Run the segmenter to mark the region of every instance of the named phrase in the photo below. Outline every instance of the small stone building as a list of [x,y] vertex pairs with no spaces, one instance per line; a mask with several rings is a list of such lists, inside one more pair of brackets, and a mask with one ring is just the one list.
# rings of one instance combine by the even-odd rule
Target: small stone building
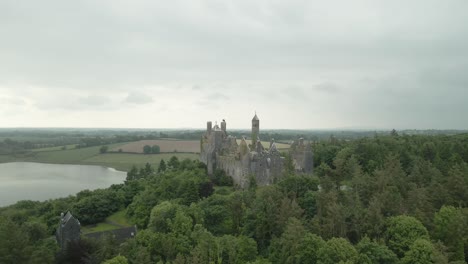
[[81,232],[80,230],[81,226],[79,221],[68,211],[66,214],[62,213],[60,221],[56,233],[56,238],[57,242],[62,250],[66,248],[68,243],[80,240],[80,236]]

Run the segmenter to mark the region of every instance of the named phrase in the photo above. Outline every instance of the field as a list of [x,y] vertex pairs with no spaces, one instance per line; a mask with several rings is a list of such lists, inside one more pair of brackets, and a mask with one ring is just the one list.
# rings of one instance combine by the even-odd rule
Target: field
[[[74,145],[67,145],[65,151],[60,147],[36,149],[20,156],[0,155],[0,162],[6,162],[21,161],[64,164],[72,164],[97,165],[114,168],[118,170],[127,171],[134,165],[138,167],[143,167],[146,163],[150,163],[155,169],[162,159],[168,161],[173,155],[182,160],[186,158],[193,159],[199,159],[198,154],[200,151],[200,142],[197,140],[142,140],[142,141],[118,143],[109,145],[110,153],[101,154],[100,151],[101,146],[88,147],[84,148],[74,148]],[[144,145],[159,145],[161,149],[161,153],[157,154],[141,154]],[[277,143],[278,150],[287,150],[290,146],[287,144]],[[263,141],[262,143],[265,148],[269,147],[269,142]],[[122,153],[118,152],[122,148]],[[247,140],[248,145],[251,142]]]
[[72,145],[60,146],[50,147],[42,148],[32,149],[33,152],[38,152],[49,151],[53,151],[62,150],[62,148],[69,149],[74,149],[76,145],[77,144],[70,144]]
[[[66,164],[98,165],[108,167],[114,168],[118,170],[127,171],[134,165],[138,167],[143,167],[146,163],[150,163],[156,169],[161,159],[168,160],[173,156],[177,156],[179,159],[183,159],[187,158],[192,159],[198,159],[198,154],[188,153],[169,153],[151,154],[145,155],[141,154],[121,153],[109,153],[101,154],[100,151],[101,146],[95,146],[93,147],[81,148],[77,149],[73,148],[61,150],[62,147],[42,149],[44,151],[38,151],[38,149],[25,155],[16,157],[11,155],[0,155],[0,162],[12,162],[16,161],[37,162],[45,163]],[[128,143],[119,143],[109,145],[109,149],[117,148]]]
[[131,142],[118,147],[111,148],[111,152],[112,151],[118,152],[120,148],[122,152],[133,153],[143,153],[143,147],[146,145],[152,146],[155,145],[159,145],[161,153],[174,153],[178,152],[187,153],[200,153],[200,140],[143,140],[141,141]]

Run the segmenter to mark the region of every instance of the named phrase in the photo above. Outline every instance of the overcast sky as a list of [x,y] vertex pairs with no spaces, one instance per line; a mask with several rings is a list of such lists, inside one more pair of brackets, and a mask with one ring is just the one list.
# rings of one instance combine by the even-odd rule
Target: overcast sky
[[468,1],[430,0],[355,1],[267,0],[141,1],[95,1],[36,1],[0,0],[0,127],[78,127],[205,128],[207,120],[226,120],[229,128],[248,128],[256,110],[261,122],[261,128],[289,128],[312,129],[328,128],[417,129],[468,129]]

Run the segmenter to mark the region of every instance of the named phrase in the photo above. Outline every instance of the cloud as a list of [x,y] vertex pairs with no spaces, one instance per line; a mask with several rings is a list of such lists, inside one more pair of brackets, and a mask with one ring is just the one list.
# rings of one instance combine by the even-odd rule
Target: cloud
[[[112,0],[67,2],[57,0],[23,3],[13,0],[0,1],[0,74],[1,104],[12,109],[15,102],[35,106],[21,118],[26,122],[35,123],[38,114],[59,115],[64,111],[81,113],[83,117],[73,121],[91,127],[99,111],[99,126],[127,125],[148,126],[148,122],[135,120],[134,116],[158,111],[158,107],[165,106],[164,114],[179,117],[178,122],[155,114],[155,126],[180,126],[180,120],[187,119],[183,126],[197,126],[215,111],[224,113],[233,126],[246,127],[241,119],[252,114],[253,110],[271,114],[283,121],[268,120],[268,115],[264,115],[265,122],[279,126],[303,128],[361,126],[445,128],[468,128],[457,113],[467,113],[468,109],[462,103],[466,98],[468,63],[468,32],[467,1],[442,2],[437,0],[395,1],[377,1],[365,0],[357,2],[292,0],[286,1],[241,0],[237,1],[159,1],[141,0],[129,2]],[[66,124],[61,120],[43,118],[38,125],[55,126]],[[0,114],[3,126],[17,124],[16,119]]]
[[27,102],[23,99],[18,97],[0,97],[0,104],[13,105],[25,105],[26,103]]
[[133,91],[135,92],[130,92],[124,101],[131,104],[147,104],[153,102],[153,101],[152,97],[146,94]]
[[339,86],[334,83],[330,82],[326,82],[324,83],[318,84],[313,86],[313,89],[317,91],[333,94],[337,93],[341,90]]

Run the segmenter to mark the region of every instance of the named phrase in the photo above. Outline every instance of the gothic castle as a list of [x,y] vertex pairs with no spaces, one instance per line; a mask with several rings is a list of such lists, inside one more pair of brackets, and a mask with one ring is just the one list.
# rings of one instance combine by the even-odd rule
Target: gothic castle
[[[260,140],[260,121],[256,114],[252,120],[251,145],[247,144],[246,139],[242,138],[239,145],[237,139],[227,133],[225,119],[221,123],[221,128],[216,123],[214,127],[211,121],[207,122],[207,130],[202,136],[200,158],[207,166],[209,175],[212,175],[215,169],[221,169],[225,171],[227,175],[231,176],[235,184],[242,188],[244,188],[248,186],[250,176],[254,176],[258,185],[269,185],[284,176],[285,158],[281,156],[273,139],[271,141],[268,149],[264,148]],[[313,158],[312,149],[310,144],[305,144],[302,138],[291,145],[290,155],[292,159],[293,165],[297,171],[308,173],[312,173],[313,163]]]

